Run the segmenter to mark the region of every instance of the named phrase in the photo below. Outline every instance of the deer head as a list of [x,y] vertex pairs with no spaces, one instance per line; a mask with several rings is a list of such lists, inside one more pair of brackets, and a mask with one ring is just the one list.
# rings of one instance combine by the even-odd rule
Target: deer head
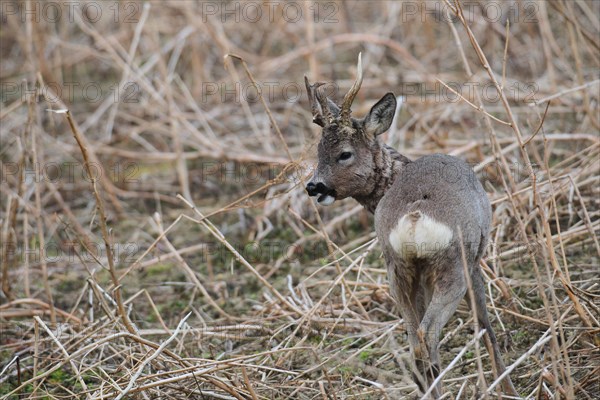
[[387,93],[375,104],[364,118],[354,118],[351,114],[351,106],[360,88],[363,78],[361,57],[359,53],[356,80],[349,91],[344,97],[341,108],[325,96],[319,88],[323,83],[318,82],[312,85],[305,76],[305,82],[314,123],[322,127],[322,134],[318,149],[318,166],[306,189],[310,196],[318,196],[317,202],[322,205],[330,205],[336,200],[352,197],[358,199],[368,197],[373,191],[377,182],[377,176],[382,172],[377,170],[381,165],[382,145],[376,137],[388,130],[392,122],[396,107],[396,99],[392,93]]

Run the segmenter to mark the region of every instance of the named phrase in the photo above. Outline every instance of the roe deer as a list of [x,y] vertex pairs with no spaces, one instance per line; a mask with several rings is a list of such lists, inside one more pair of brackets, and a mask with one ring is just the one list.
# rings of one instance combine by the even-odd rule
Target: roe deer
[[[310,84],[305,76],[305,82],[314,123],[322,127],[322,134],[318,148],[318,166],[306,189],[310,196],[317,196],[318,204],[329,205],[336,200],[353,197],[374,215],[377,235],[383,249],[391,291],[405,322],[412,359],[413,379],[424,393],[441,370],[438,348],[441,330],[456,310],[467,291],[467,282],[464,271],[465,262],[470,277],[479,324],[486,330],[487,337],[485,343],[497,376],[505,371],[498,344],[487,314],[484,284],[480,270],[479,262],[485,251],[490,229],[492,211],[487,195],[471,168],[459,158],[446,155],[428,155],[412,161],[378,140],[378,136],[388,130],[395,114],[396,100],[392,93],[385,94],[362,120],[352,117],[350,108],[362,82],[361,56],[359,54],[356,80],[339,107],[325,96],[319,88],[323,83]],[[504,392],[518,396],[508,375],[502,382]],[[441,396],[441,384],[430,389],[435,398]]]

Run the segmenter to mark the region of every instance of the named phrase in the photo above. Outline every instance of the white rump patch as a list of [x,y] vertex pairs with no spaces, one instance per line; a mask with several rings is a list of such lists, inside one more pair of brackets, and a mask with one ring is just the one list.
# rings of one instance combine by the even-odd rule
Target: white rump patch
[[402,258],[406,260],[413,258],[426,258],[448,247],[453,237],[453,232],[450,227],[431,218],[419,211],[416,211],[405,215],[400,218],[395,228],[393,228],[389,235],[389,240],[392,247],[398,254]]

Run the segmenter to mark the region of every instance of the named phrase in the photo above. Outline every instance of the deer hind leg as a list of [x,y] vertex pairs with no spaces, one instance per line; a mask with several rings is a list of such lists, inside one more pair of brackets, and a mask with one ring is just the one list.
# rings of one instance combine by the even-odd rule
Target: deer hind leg
[[[422,315],[419,308],[407,292],[401,293],[400,290],[394,290],[394,295],[398,308],[403,319],[405,328],[407,333],[412,363],[411,364],[412,376],[413,380],[422,392],[425,392],[427,385],[426,375],[423,374],[424,366],[428,356],[425,346],[421,346],[418,337],[417,332]],[[394,289],[393,283],[390,288]]]
[[[439,374],[440,370],[439,344],[441,331],[455,311],[466,292],[466,286],[462,271],[462,266],[460,269],[456,268],[445,270],[433,283],[433,288],[431,298],[419,327],[417,334],[421,341],[425,342],[430,356],[430,365],[428,369],[428,376],[429,384],[431,384]],[[440,397],[442,392],[441,384],[437,384],[432,392],[435,398]]]
[[411,333],[412,337],[412,353],[414,362],[413,369],[413,381],[417,383],[422,393],[426,392],[428,385],[428,373],[430,362],[430,354],[426,344],[419,335],[419,330],[420,324],[425,314],[426,308],[429,302],[427,294],[420,283],[420,278],[419,276],[413,290],[412,301],[412,306],[415,310],[416,318],[413,324],[411,324],[413,328]]
[[398,275],[399,271],[403,271],[409,268],[405,265],[400,263],[396,263],[390,258],[386,258],[391,293],[396,302],[399,311],[404,321],[404,325],[407,333],[411,357],[411,367],[413,380],[423,393],[427,385],[427,381],[424,375],[418,371],[423,371],[423,363],[429,358],[425,347],[420,345],[417,334],[417,330],[424,314],[423,297],[423,293],[419,291],[418,279]]
[[[505,372],[506,368],[502,358],[494,331],[489,320],[486,304],[485,287],[479,266],[472,269],[471,277],[476,308],[475,312],[477,316],[480,325],[487,330],[484,337],[484,341],[486,348],[492,359],[492,366],[494,370],[495,378]],[[509,376],[502,381],[502,387],[504,392],[512,396],[519,396]],[[471,302],[468,302],[470,307]]]
[[427,379],[424,373],[426,363],[427,365],[428,353],[426,347],[420,344],[417,333],[421,317],[413,304],[406,299],[397,300],[399,310],[404,320],[405,326],[407,332],[412,362],[411,368],[413,381],[416,383],[420,390],[424,393],[427,387]]

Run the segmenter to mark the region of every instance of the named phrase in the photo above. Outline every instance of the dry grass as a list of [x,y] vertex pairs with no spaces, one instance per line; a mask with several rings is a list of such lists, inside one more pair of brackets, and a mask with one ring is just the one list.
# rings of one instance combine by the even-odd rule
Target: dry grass
[[[463,2],[461,10],[441,1],[338,2],[275,4],[172,1],[157,3],[83,1],[78,3],[2,2],[0,144],[1,192],[0,393],[1,399],[159,399],[201,398],[232,399],[393,399],[416,396],[416,388],[406,371],[407,349],[402,320],[395,314],[370,216],[350,199],[318,210],[302,190],[319,141],[303,90],[303,77],[335,83],[330,92],[338,102],[354,78],[356,54],[362,50],[366,77],[353,111],[361,115],[388,90],[406,98],[386,141],[411,158],[435,152],[454,154],[473,163],[494,205],[492,241],[483,268],[489,290],[489,308],[515,384],[524,399],[592,399],[600,397],[600,246],[599,25],[600,2],[588,1]],[[488,356],[474,337],[472,319],[465,302],[445,329],[442,350],[447,398],[497,397]]]

